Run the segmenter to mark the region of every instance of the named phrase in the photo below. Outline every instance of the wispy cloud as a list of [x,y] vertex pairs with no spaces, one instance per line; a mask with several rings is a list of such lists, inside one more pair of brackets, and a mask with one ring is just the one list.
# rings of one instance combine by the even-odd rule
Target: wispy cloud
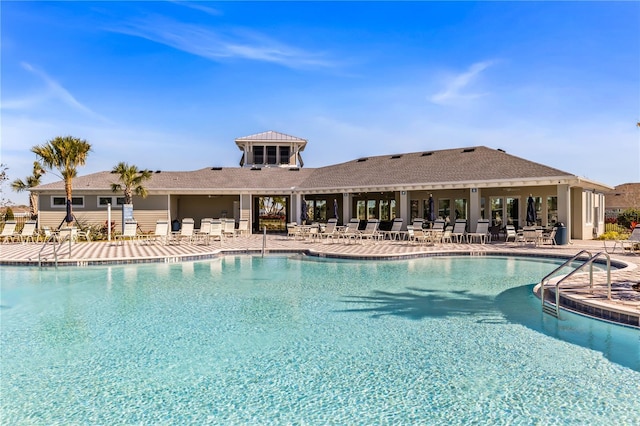
[[430,101],[437,104],[447,104],[462,100],[467,100],[479,97],[485,95],[484,93],[474,93],[466,92],[465,89],[469,88],[481,73],[494,63],[491,61],[485,61],[472,64],[467,71],[447,78],[444,89],[430,97]]
[[280,42],[258,32],[238,28],[226,29],[214,29],[203,26],[178,22],[164,17],[157,16],[142,20],[132,20],[118,27],[110,28],[111,31],[142,38],[158,43],[214,61],[236,58],[273,63],[292,68],[331,67],[335,65],[324,57],[322,53],[312,52]]
[[217,9],[212,8],[204,5],[199,2],[186,1],[178,0],[171,0],[171,4],[172,3],[192,9],[197,10],[203,12],[212,16],[219,16],[223,13]]
[[30,95],[19,99],[7,100],[2,102],[2,109],[7,110],[14,110],[29,109],[39,105],[49,100],[54,99],[62,102],[68,106],[87,115],[108,123],[109,120],[89,108],[77,100],[69,91],[43,71],[36,68],[27,62],[22,62],[21,66],[27,71],[41,79],[46,84],[46,89],[37,95]]

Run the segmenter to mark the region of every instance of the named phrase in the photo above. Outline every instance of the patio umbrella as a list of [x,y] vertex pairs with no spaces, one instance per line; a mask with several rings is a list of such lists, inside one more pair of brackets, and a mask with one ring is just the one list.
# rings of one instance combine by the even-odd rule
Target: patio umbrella
[[68,224],[69,223],[73,222],[74,219],[72,213],[71,201],[67,199],[66,202],[66,215],[65,220]]
[[431,195],[430,194],[428,201],[428,217],[429,221],[434,222],[435,220],[435,214],[434,201]]
[[301,208],[301,214],[300,219],[301,217],[301,222],[304,223],[306,222],[308,218],[307,209],[307,204],[305,199],[302,199]]
[[536,222],[536,215],[535,202],[532,196],[530,195],[527,202],[527,210],[526,217],[527,225],[534,225]]
[[339,218],[338,213],[338,206],[337,199],[334,199],[334,216],[337,220]]

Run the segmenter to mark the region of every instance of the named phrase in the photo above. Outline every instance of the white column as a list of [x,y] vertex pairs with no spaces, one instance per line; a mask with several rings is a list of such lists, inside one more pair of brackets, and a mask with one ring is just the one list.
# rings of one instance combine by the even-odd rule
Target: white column
[[403,230],[406,230],[406,227],[409,223],[410,219],[410,204],[408,191],[407,190],[400,191],[399,209],[399,213],[398,217],[404,218],[403,226]]
[[569,185],[565,184],[557,185],[557,200],[558,222],[564,223],[567,229],[567,239],[570,241],[572,233],[571,218],[571,194]]
[[350,194],[346,193],[344,194],[343,195],[343,206],[342,217],[343,215],[342,223],[345,224],[349,222],[352,217],[351,204],[352,206],[352,195]]
[[475,225],[481,217],[481,191],[477,188],[471,188],[469,191],[469,217],[468,219],[469,229],[473,230],[475,229]]

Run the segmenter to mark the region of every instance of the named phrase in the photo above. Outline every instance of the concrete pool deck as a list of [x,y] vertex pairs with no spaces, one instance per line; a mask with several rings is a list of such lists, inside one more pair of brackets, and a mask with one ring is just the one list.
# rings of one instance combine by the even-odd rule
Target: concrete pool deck
[[[593,254],[604,251],[603,241],[573,240],[570,244],[559,246],[547,246],[519,245],[514,243],[496,242],[484,244],[461,244],[453,243],[429,245],[417,245],[402,241],[367,241],[360,243],[313,239],[295,239],[280,235],[264,235],[259,234],[225,239],[205,244],[188,243],[176,244],[146,244],[126,242],[117,245],[113,242],[78,242],[70,246],[66,242],[58,246],[55,256],[53,244],[33,243],[12,243],[0,245],[0,265],[54,266],[56,255],[59,266],[85,266],[101,264],[118,264],[160,262],[170,263],[206,259],[226,254],[262,254],[263,246],[266,254],[289,253],[305,253],[313,256],[375,260],[398,259],[430,256],[453,255],[487,256],[498,255],[562,257],[569,258],[584,249]],[[590,290],[588,271],[572,276],[562,287],[562,306],[578,310],[583,313],[626,325],[640,328],[640,291],[633,290],[631,286],[640,282],[640,256],[618,252],[610,253],[611,259],[618,267],[611,272],[611,296],[609,300],[606,273],[594,272],[594,287]],[[553,291],[555,287],[553,280],[546,288]]]

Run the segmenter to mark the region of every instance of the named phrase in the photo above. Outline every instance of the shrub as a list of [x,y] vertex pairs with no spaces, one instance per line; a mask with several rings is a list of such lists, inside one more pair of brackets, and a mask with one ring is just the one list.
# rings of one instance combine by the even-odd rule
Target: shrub
[[15,219],[13,211],[11,207],[7,207],[5,212],[4,219],[6,221]]
[[628,229],[632,228],[632,223],[637,223],[640,219],[640,209],[630,208],[625,210],[620,214],[618,215],[617,219],[617,223],[622,226]]

